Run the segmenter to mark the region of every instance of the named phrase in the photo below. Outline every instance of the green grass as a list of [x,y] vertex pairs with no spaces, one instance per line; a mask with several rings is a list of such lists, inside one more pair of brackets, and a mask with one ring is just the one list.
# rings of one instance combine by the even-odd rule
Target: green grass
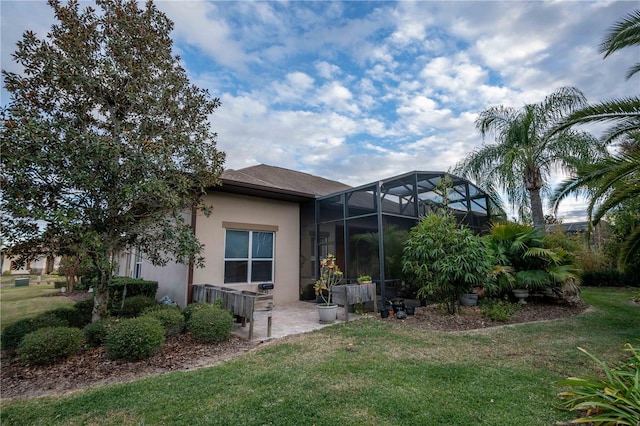
[[54,284],[35,284],[33,279],[29,286],[17,287],[13,286],[13,281],[9,284],[5,284],[0,287],[0,329],[4,329],[4,327],[21,319],[33,316],[45,311],[61,307],[73,305],[74,302],[69,298],[61,296],[40,297],[52,294],[59,294],[60,290],[54,288]]
[[557,393],[563,390],[556,382],[569,375],[596,374],[596,366],[575,348],[580,345],[608,362],[621,359],[623,343],[640,339],[640,307],[629,302],[631,291],[622,289],[583,289],[583,298],[595,307],[591,311],[576,317],[541,323],[514,325],[468,332],[450,333],[410,329],[402,325],[366,319],[330,327],[311,333],[287,338],[218,366],[190,372],[177,372],[125,384],[104,386],[68,396],[2,403],[0,418],[2,425],[129,425],[152,424],[185,425],[389,425],[412,424],[463,425],[548,425],[571,419],[573,414],[558,409]]

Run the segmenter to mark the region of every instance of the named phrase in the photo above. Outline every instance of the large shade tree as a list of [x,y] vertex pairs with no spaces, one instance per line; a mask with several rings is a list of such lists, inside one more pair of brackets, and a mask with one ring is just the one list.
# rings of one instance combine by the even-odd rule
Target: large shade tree
[[[589,197],[588,216],[594,226],[607,214],[636,205],[640,197],[640,99],[637,95],[588,106],[573,113],[558,127],[557,132],[578,124],[593,123],[611,123],[600,139],[606,144],[619,143],[614,153],[597,162],[579,167],[574,175],[563,183],[556,191],[552,199],[557,209],[560,202],[571,195],[585,195]],[[621,49],[640,46],[640,10],[635,10],[613,25],[603,39],[599,49],[605,58]],[[639,225],[632,229],[619,254],[619,264],[623,270],[637,262],[640,251],[640,213],[636,212]],[[630,67],[626,77],[631,78],[640,71],[640,62]]]
[[207,188],[218,183],[225,155],[217,149],[208,118],[221,103],[206,92],[191,84],[178,58],[172,54],[172,22],[151,3],[140,5],[135,0],[96,0],[97,7],[80,8],[78,2],[73,0],[66,4],[50,0],[57,21],[44,39],[27,30],[12,56],[22,70],[18,73],[2,70],[10,100],[2,109],[0,177],[1,181],[2,239],[14,254],[26,259],[44,251],[87,256],[100,273],[95,292],[94,321],[102,316],[106,309],[108,281],[112,275],[115,255],[126,247],[138,247],[154,264],[164,264],[169,260],[202,264],[201,245],[184,219],[194,209],[208,211],[201,198]]
[[552,132],[569,114],[587,104],[584,95],[577,88],[563,87],[549,95],[540,103],[526,104],[519,109],[503,106],[494,106],[482,111],[476,121],[476,126],[484,138],[490,132],[495,133],[495,143],[483,145],[469,154],[455,169],[457,173],[475,182],[490,194],[496,194],[503,190],[513,207],[527,207],[530,211],[534,226],[540,228],[544,227],[544,218],[542,197],[550,194],[550,176],[555,170],[572,171],[578,164],[598,158],[604,154],[604,146],[588,133],[569,129],[558,132]]

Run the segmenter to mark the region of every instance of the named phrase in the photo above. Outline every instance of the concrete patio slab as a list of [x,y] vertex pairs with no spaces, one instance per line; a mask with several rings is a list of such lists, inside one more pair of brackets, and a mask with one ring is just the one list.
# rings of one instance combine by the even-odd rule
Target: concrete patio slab
[[[335,324],[341,323],[345,322],[344,311],[341,307],[338,310],[338,319],[332,324],[321,324],[319,322],[316,304],[309,302],[299,301],[284,305],[276,305],[273,310],[272,317],[272,334],[270,338],[267,335],[267,318],[254,321],[253,334],[251,341],[258,343],[280,338],[290,335],[301,334]],[[244,339],[248,339],[249,329],[249,323],[244,327],[239,323],[234,323],[234,327],[232,333]],[[362,317],[359,314],[349,313],[349,320],[354,320]]]

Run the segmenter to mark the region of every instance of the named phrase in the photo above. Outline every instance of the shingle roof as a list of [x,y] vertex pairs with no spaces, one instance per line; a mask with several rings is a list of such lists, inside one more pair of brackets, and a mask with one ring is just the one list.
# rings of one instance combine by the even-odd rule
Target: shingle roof
[[346,184],[305,173],[279,167],[261,164],[237,170],[228,169],[222,173],[221,178],[223,185],[232,186],[250,187],[257,189],[269,190],[282,193],[288,193],[311,198],[330,194],[352,188]]

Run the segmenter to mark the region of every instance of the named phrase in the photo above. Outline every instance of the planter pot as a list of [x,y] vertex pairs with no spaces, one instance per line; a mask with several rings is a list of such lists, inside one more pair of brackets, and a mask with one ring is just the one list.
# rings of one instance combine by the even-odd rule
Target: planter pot
[[470,294],[463,294],[460,299],[460,304],[463,306],[477,306],[478,302],[478,294],[472,293],[468,293]]
[[527,298],[529,294],[529,290],[527,289],[514,289],[513,292],[514,296],[519,299],[519,303],[522,304],[526,304],[526,298]]
[[408,305],[407,307],[406,305],[406,314],[409,315],[414,315],[415,313],[415,306]]
[[385,308],[381,309],[380,308],[380,312],[381,318],[388,318],[389,314],[389,311]]
[[325,324],[329,324],[334,322],[337,317],[337,313],[338,305],[332,304],[318,304],[317,306],[319,317],[319,322]]

